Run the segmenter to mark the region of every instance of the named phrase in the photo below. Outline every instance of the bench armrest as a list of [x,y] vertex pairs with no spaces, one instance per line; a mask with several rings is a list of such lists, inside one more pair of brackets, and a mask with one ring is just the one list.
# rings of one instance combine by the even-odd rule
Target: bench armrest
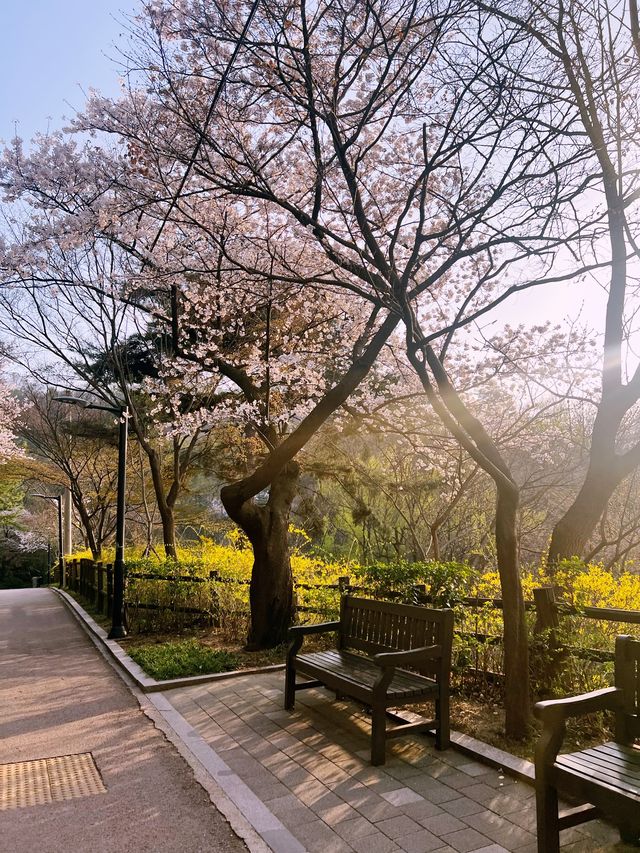
[[616,711],[623,708],[623,690],[614,687],[599,690],[563,699],[539,702],[534,707],[534,715],[544,723],[544,729],[536,744],[535,753],[536,779],[546,778],[547,768],[553,765],[562,746],[566,730],[566,719],[600,711]]
[[327,622],[308,625],[294,626],[290,627],[288,631],[288,638],[290,643],[287,655],[288,666],[292,665],[293,660],[302,646],[305,636],[309,635],[318,634],[339,630],[340,624],[339,620],[332,622]]
[[340,626],[340,621],[335,621],[333,622],[318,623],[308,625],[294,626],[290,627],[288,631],[289,640],[298,637],[302,637],[307,635],[318,634],[338,630]]
[[436,659],[442,656],[442,645],[433,645],[431,646],[421,647],[405,651],[377,653],[373,657],[374,663],[383,668],[407,665],[419,666],[421,662],[425,662],[432,659]]
[[594,691],[576,696],[562,699],[538,702],[534,707],[534,715],[546,724],[551,726],[560,724],[571,717],[580,716],[599,711],[615,711],[623,708],[623,690],[613,687]]

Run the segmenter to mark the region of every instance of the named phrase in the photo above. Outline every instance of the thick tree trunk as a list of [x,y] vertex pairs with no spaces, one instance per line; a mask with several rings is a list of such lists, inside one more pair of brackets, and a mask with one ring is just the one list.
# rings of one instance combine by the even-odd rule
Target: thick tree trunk
[[530,722],[528,648],[524,602],[519,571],[517,540],[517,515],[519,503],[519,489],[493,440],[481,423],[467,407],[452,386],[441,362],[432,349],[427,347],[424,353],[436,380],[440,395],[436,394],[423,361],[417,358],[415,350],[408,348],[409,358],[421,380],[430,402],[444,424],[479,466],[490,475],[496,486],[497,493],[495,538],[503,604],[505,693],[505,727],[507,736],[517,739],[526,737]]
[[614,413],[613,418],[609,412],[601,411],[596,419],[591,446],[589,466],[583,483],[572,504],[553,528],[547,561],[551,574],[560,559],[572,557],[582,557],[591,536],[617,487],[632,468],[628,461],[616,455],[615,446],[616,435],[623,413]]
[[93,560],[97,561],[101,559],[101,554],[102,542],[97,540],[89,514],[81,497],[72,493],[72,499],[82,525],[84,531],[86,544],[91,551]]
[[176,529],[174,508],[165,502],[163,506],[159,507],[163,536],[163,544],[165,555],[168,559],[177,559],[176,540]]
[[161,518],[163,537],[163,545],[166,557],[170,559],[176,559],[177,554],[176,545],[176,533],[174,508],[177,491],[172,502],[167,499],[163,477],[161,459],[156,450],[147,444],[145,448],[147,453],[158,510]]
[[520,581],[516,526],[519,497],[518,487],[514,484],[510,487],[503,485],[498,486],[496,510],[496,531],[497,565],[500,578],[503,604],[505,689],[504,694],[506,735],[511,738],[520,739],[527,735],[530,719],[528,638],[522,589]]
[[223,500],[227,513],[246,533],[252,545],[254,556],[250,592],[251,623],[247,643],[249,649],[271,648],[286,642],[288,629],[293,617],[293,580],[290,561],[288,538],[289,516],[299,477],[299,466],[292,461],[272,480],[268,503],[264,506],[257,506],[253,499],[238,505],[229,499],[229,493],[223,493]]

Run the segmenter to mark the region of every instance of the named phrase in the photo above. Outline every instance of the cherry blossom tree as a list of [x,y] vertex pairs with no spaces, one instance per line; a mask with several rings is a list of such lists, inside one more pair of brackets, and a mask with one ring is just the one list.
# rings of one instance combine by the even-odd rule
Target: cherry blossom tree
[[[171,222],[200,219],[207,203],[230,206],[243,235],[239,240],[219,238],[219,216],[212,236],[226,264],[247,274],[265,276],[265,266],[246,257],[245,246],[271,245],[269,277],[281,283],[303,283],[309,292],[344,293],[372,306],[373,335],[362,368],[354,367],[250,475],[222,490],[228,513],[247,528],[259,520],[252,498],[288,470],[294,455],[359,382],[397,322],[404,322],[408,357],[435,411],[479,466],[492,476],[497,488],[496,541],[505,610],[507,731],[521,735],[527,725],[527,641],[517,556],[518,486],[494,440],[455,387],[455,332],[464,325],[474,323],[511,294],[541,281],[568,234],[561,214],[583,187],[582,151],[573,147],[565,158],[562,144],[574,118],[573,105],[521,84],[526,69],[545,75],[541,52],[515,25],[463,4],[430,2],[282,4],[266,0],[257,6],[248,32],[243,31],[242,7],[163,2],[150,3],[140,29],[141,51],[134,64],[146,74],[145,86],[117,103],[95,98],[77,128],[125,138],[143,173],[156,174],[156,236]],[[155,236],[149,249],[157,250],[163,239]]]
[[576,119],[569,138],[588,151],[590,178],[577,200],[573,218],[579,229],[568,245],[577,273],[586,267],[605,270],[595,281],[607,290],[600,388],[593,395],[588,388],[595,415],[591,432],[589,464],[572,502],[554,527],[548,557],[550,567],[560,558],[584,554],[590,538],[618,485],[640,465],[640,442],[624,431],[625,420],[640,398],[640,374],[632,340],[637,331],[635,300],[639,277],[637,236],[640,210],[640,173],[638,169],[640,116],[639,109],[640,74],[637,3],[620,0],[603,0],[588,7],[576,2],[551,3],[542,11],[534,4],[478,4],[520,27],[544,52],[548,71],[546,79],[535,79],[536,89],[553,88],[558,99],[576,104]]
[[[258,248],[243,236],[238,212],[206,202],[203,211],[189,211],[189,219],[167,225],[151,256],[139,249],[143,237],[151,235],[158,222],[149,199],[151,178],[128,147],[117,190],[103,176],[109,172],[106,157],[98,169],[89,167],[98,157],[92,146],[74,146],[62,135],[41,145],[34,155],[26,158],[17,142],[4,158],[9,201],[23,201],[39,211],[3,255],[5,287],[0,297],[6,325],[23,341],[23,364],[33,347],[54,355],[76,378],[65,387],[115,393],[108,401],[127,399],[132,412],[132,425],[149,459],[167,546],[172,540],[175,499],[202,437],[213,424],[225,423],[246,433],[243,469],[254,467],[276,449],[342,375],[354,388],[368,369],[366,346],[379,349],[396,321],[388,322],[379,336],[376,308],[369,323],[357,310],[349,311],[327,292],[314,299],[294,281],[278,281],[272,271],[282,269],[281,229],[276,228]],[[287,537],[289,513],[299,474],[298,464],[291,462],[272,483],[268,479],[255,493],[269,485],[268,500],[229,514],[245,529],[254,547],[257,562],[253,573],[251,645],[282,643],[293,612],[292,583]],[[165,491],[160,455],[145,425],[151,422],[174,444],[174,470],[169,491]],[[78,178],[70,193],[58,192],[60,163]],[[228,266],[223,250],[233,241],[248,267]],[[136,211],[131,223],[130,207],[140,200],[141,186],[147,194],[144,222]],[[209,216],[218,217],[217,244],[211,244]],[[119,171],[116,159],[110,172]],[[37,361],[29,367],[37,374]]]

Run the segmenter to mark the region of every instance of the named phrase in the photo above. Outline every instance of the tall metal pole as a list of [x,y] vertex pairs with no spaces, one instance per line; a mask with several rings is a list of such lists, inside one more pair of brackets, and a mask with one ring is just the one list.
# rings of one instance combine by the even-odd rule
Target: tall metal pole
[[72,539],[72,503],[71,492],[69,488],[65,487],[63,494],[63,546],[64,554],[71,554],[73,550]]
[[57,503],[58,515],[58,540],[59,554],[60,588],[64,588],[66,581],[66,577],[64,557],[63,535],[62,512],[62,500],[61,496],[54,496],[53,499]]
[[116,511],[116,533],[115,556],[113,571],[113,593],[112,626],[108,635],[108,639],[118,639],[126,636],[126,629],[124,623],[124,573],[125,503],[127,444],[129,411],[125,406],[120,413],[119,424],[117,500]]

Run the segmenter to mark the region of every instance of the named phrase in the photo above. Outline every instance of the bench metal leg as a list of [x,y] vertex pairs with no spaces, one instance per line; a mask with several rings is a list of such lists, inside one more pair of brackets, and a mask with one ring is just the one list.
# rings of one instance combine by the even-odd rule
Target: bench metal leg
[[537,835],[538,853],[559,853],[560,846],[559,842],[558,797],[556,789],[546,783],[545,778],[540,778],[536,767],[536,799],[537,821]]
[[296,680],[295,669],[288,660],[287,662],[285,676],[285,687],[284,708],[287,710],[293,710],[295,703],[295,684]]
[[435,703],[435,717],[439,724],[436,733],[435,745],[437,750],[444,750],[450,748],[450,720],[449,697],[445,691]]
[[372,714],[371,753],[371,762],[373,766],[383,765],[385,761],[386,723],[386,713],[384,708],[382,709],[373,709]]

